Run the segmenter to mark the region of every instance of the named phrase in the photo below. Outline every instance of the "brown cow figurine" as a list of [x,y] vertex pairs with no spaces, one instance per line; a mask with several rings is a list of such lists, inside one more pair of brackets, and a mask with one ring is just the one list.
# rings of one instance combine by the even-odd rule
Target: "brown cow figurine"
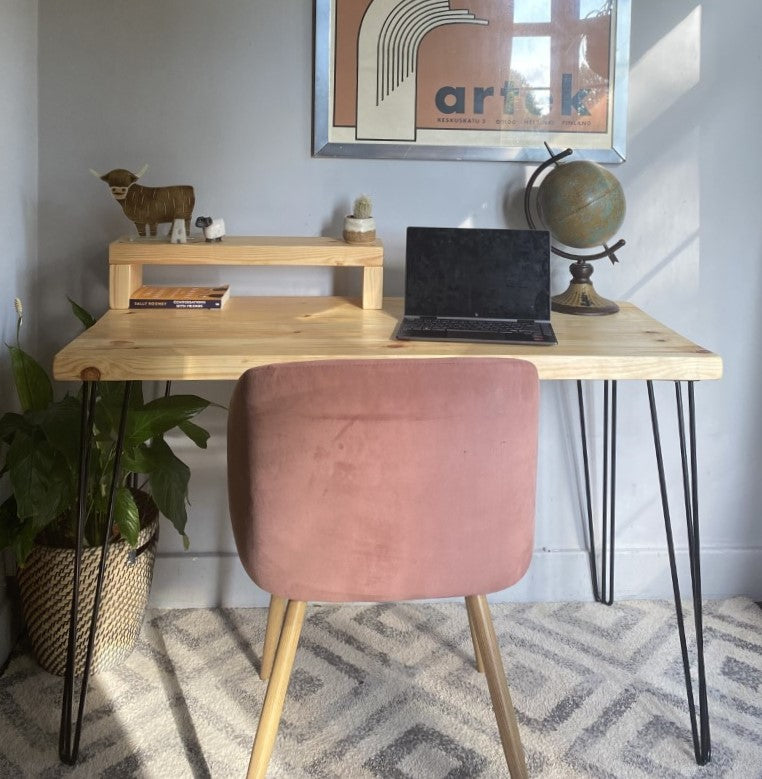
[[190,234],[191,219],[195,198],[193,187],[188,185],[180,185],[161,187],[146,187],[135,183],[145,174],[148,167],[146,164],[136,175],[125,169],[114,169],[104,175],[90,168],[91,173],[107,183],[113,196],[121,206],[125,214],[135,225],[140,236],[145,236],[147,226],[151,236],[156,236],[158,224],[171,223],[176,219],[183,219],[185,223],[186,233]]

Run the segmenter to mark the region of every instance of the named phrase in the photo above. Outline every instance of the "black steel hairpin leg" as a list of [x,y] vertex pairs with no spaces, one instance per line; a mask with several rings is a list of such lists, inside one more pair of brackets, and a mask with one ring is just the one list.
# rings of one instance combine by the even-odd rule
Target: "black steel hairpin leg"
[[[593,518],[591,481],[590,474],[582,383],[578,381],[577,386],[585,484],[585,492],[588,526],[591,581],[595,600],[606,605],[612,605],[614,597],[615,508],[616,480],[616,434],[617,412],[617,381],[604,381],[602,502],[601,535],[600,586],[599,581]],[[609,406],[609,384],[611,384],[611,402]]]
[[114,502],[120,473],[123,444],[132,382],[126,382],[115,453],[112,480],[109,495],[107,521],[102,547],[85,661],[80,688],[77,719],[72,735],[72,724],[77,634],[77,617],[79,606],[79,584],[86,513],[86,500],[96,394],[95,382],[84,382],[83,387],[82,410],[80,437],[80,464],[78,500],[78,521],[72,597],[61,721],[59,735],[59,758],[69,765],[75,764],[78,756],[84,710],[92,660],[99,610],[108,555],[109,542],[112,531]]
[[694,382],[688,381],[689,441],[686,449],[685,425],[681,382],[675,382],[678,428],[681,458],[691,580],[693,602],[698,692],[698,723],[696,709],[676,562],[666,482],[653,385],[652,381],[647,382],[656,457],[659,479],[677,621],[682,657],[695,758],[699,765],[707,764],[711,759],[711,746],[703,646],[703,630],[698,503],[694,389]]

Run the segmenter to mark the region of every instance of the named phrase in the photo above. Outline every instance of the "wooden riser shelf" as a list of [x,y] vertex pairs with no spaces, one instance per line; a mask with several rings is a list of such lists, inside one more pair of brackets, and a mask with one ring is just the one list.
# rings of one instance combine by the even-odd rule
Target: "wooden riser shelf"
[[166,238],[126,237],[112,242],[109,247],[109,262],[110,270],[109,293],[110,307],[116,309],[128,309],[130,296],[142,283],[143,265],[235,265],[363,267],[363,308],[381,309],[383,296],[383,246],[379,240],[365,244],[350,244],[338,239],[325,237],[255,236],[226,236],[220,243],[206,243],[203,238],[191,237],[186,244],[171,244]]

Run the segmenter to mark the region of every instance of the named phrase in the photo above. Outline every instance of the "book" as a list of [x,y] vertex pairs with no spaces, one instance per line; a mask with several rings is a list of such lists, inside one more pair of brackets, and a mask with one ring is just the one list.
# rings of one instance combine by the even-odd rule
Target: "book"
[[128,305],[132,309],[162,308],[189,309],[221,309],[229,298],[230,290],[228,285],[223,285],[212,287],[177,287],[145,285],[132,292]]

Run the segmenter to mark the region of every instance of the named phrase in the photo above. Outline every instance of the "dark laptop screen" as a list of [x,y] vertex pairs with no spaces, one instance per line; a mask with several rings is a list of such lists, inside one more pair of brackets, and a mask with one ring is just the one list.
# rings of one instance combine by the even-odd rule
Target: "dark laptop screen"
[[550,319],[549,235],[546,231],[530,230],[411,227],[407,229],[405,315],[424,316],[476,317],[507,319]]

